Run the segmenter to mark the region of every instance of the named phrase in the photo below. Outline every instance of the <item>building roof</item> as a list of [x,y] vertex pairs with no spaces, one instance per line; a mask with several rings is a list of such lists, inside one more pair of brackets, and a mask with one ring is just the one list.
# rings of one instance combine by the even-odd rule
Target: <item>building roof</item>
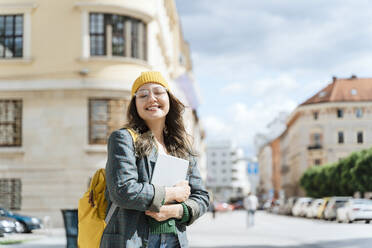
[[333,82],[318,92],[300,105],[300,106],[328,102],[347,102],[368,101],[372,101],[372,78],[358,78],[353,75],[352,77],[344,79],[333,78]]

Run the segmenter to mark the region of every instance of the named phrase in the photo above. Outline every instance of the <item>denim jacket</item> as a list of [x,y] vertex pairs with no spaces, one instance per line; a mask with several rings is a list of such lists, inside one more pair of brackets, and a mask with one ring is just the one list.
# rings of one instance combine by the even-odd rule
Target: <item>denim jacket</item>
[[[165,197],[165,187],[151,184],[152,171],[157,159],[157,152],[155,146],[149,156],[139,158],[135,156],[134,145],[131,135],[126,129],[120,129],[111,134],[108,141],[108,158],[106,166],[106,198],[108,201],[108,210],[113,201],[119,206],[116,210],[104,231],[101,241],[100,248],[132,248],[147,247],[149,232],[149,227],[147,217],[144,212],[149,210],[158,212]],[[190,221],[184,224],[176,223],[178,239],[182,248],[188,247],[186,232],[186,225],[190,225],[198,218],[206,212],[209,205],[209,196],[204,186],[194,157],[191,157],[187,179],[191,188],[191,193],[188,200],[185,201],[190,213]]]

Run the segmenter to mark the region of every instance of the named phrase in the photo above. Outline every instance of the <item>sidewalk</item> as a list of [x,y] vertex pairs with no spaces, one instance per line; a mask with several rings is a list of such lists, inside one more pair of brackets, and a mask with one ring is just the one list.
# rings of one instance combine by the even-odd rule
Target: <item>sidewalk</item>
[[[64,228],[56,228],[47,230],[44,229],[40,230],[35,230],[30,234],[4,234],[7,235],[3,238],[0,238],[0,248],[66,248],[66,241],[65,232]],[[2,244],[6,242],[10,244],[6,244],[8,245]]]

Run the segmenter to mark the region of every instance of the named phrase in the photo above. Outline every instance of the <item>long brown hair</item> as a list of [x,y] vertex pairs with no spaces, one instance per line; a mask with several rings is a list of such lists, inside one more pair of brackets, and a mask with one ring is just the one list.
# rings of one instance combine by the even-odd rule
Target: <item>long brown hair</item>
[[[188,160],[190,155],[196,155],[190,143],[191,136],[187,134],[184,124],[182,115],[185,109],[185,105],[181,102],[171,93],[167,92],[169,99],[169,105],[170,103],[169,111],[166,117],[165,126],[163,133],[165,145],[168,153],[174,156]],[[128,122],[125,127],[134,129],[138,134],[135,144],[136,155],[140,157],[148,156],[152,150],[155,143],[154,137],[151,131],[148,127],[143,119],[139,116],[135,102],[135,96],[132,98],[128,107],[127,116],[127,120]]]

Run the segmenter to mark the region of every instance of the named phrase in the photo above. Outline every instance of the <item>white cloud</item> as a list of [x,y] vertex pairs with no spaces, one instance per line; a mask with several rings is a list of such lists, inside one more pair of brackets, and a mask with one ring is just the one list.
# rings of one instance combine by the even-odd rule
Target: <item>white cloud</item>
[[201,121],[203,121],[203,125],[207,128],[206,133],[207,131],[207,136],[211,137],[215,137],[213,138],[220,136],[228,137],[231,134],[232,126],[215,116],[207,116]]
[[253,143],[253,139],[256,133],[263,133],[267,132],[266,124],[273,120],[279,113],[284,111],[289,112],[295,108],[297,104],[293,101],[289,99],[271,99],[272,100],[266,99],[264,101],[260,101],[251,106],[241,102],[233,103],[224,115],[226,118],[222,119],[215,116],[209,116],[204,119],[204,126],[207,131],[207,140],[221,140],[229,138],[237,142],[252,152],[254,151]]
[[372,77],[372,25],[372,1],[332,0],[326,1],[316,0],[312,1],[272,0],[263,1],[257,0],[214,0],[212,5],[210,0],[186,1],[176,0],[182,23],[184,38],[189,41],[192,53],[194,74],[202,89],[203,104],[201,113],[204,120],[209,138],[225,133],[240,140],[241,144],[252,147],[254,133],[264,131],[267,124],[281,111],[291,110],[331,82],[332,76],[345,77],[355,74],[360,77]]

